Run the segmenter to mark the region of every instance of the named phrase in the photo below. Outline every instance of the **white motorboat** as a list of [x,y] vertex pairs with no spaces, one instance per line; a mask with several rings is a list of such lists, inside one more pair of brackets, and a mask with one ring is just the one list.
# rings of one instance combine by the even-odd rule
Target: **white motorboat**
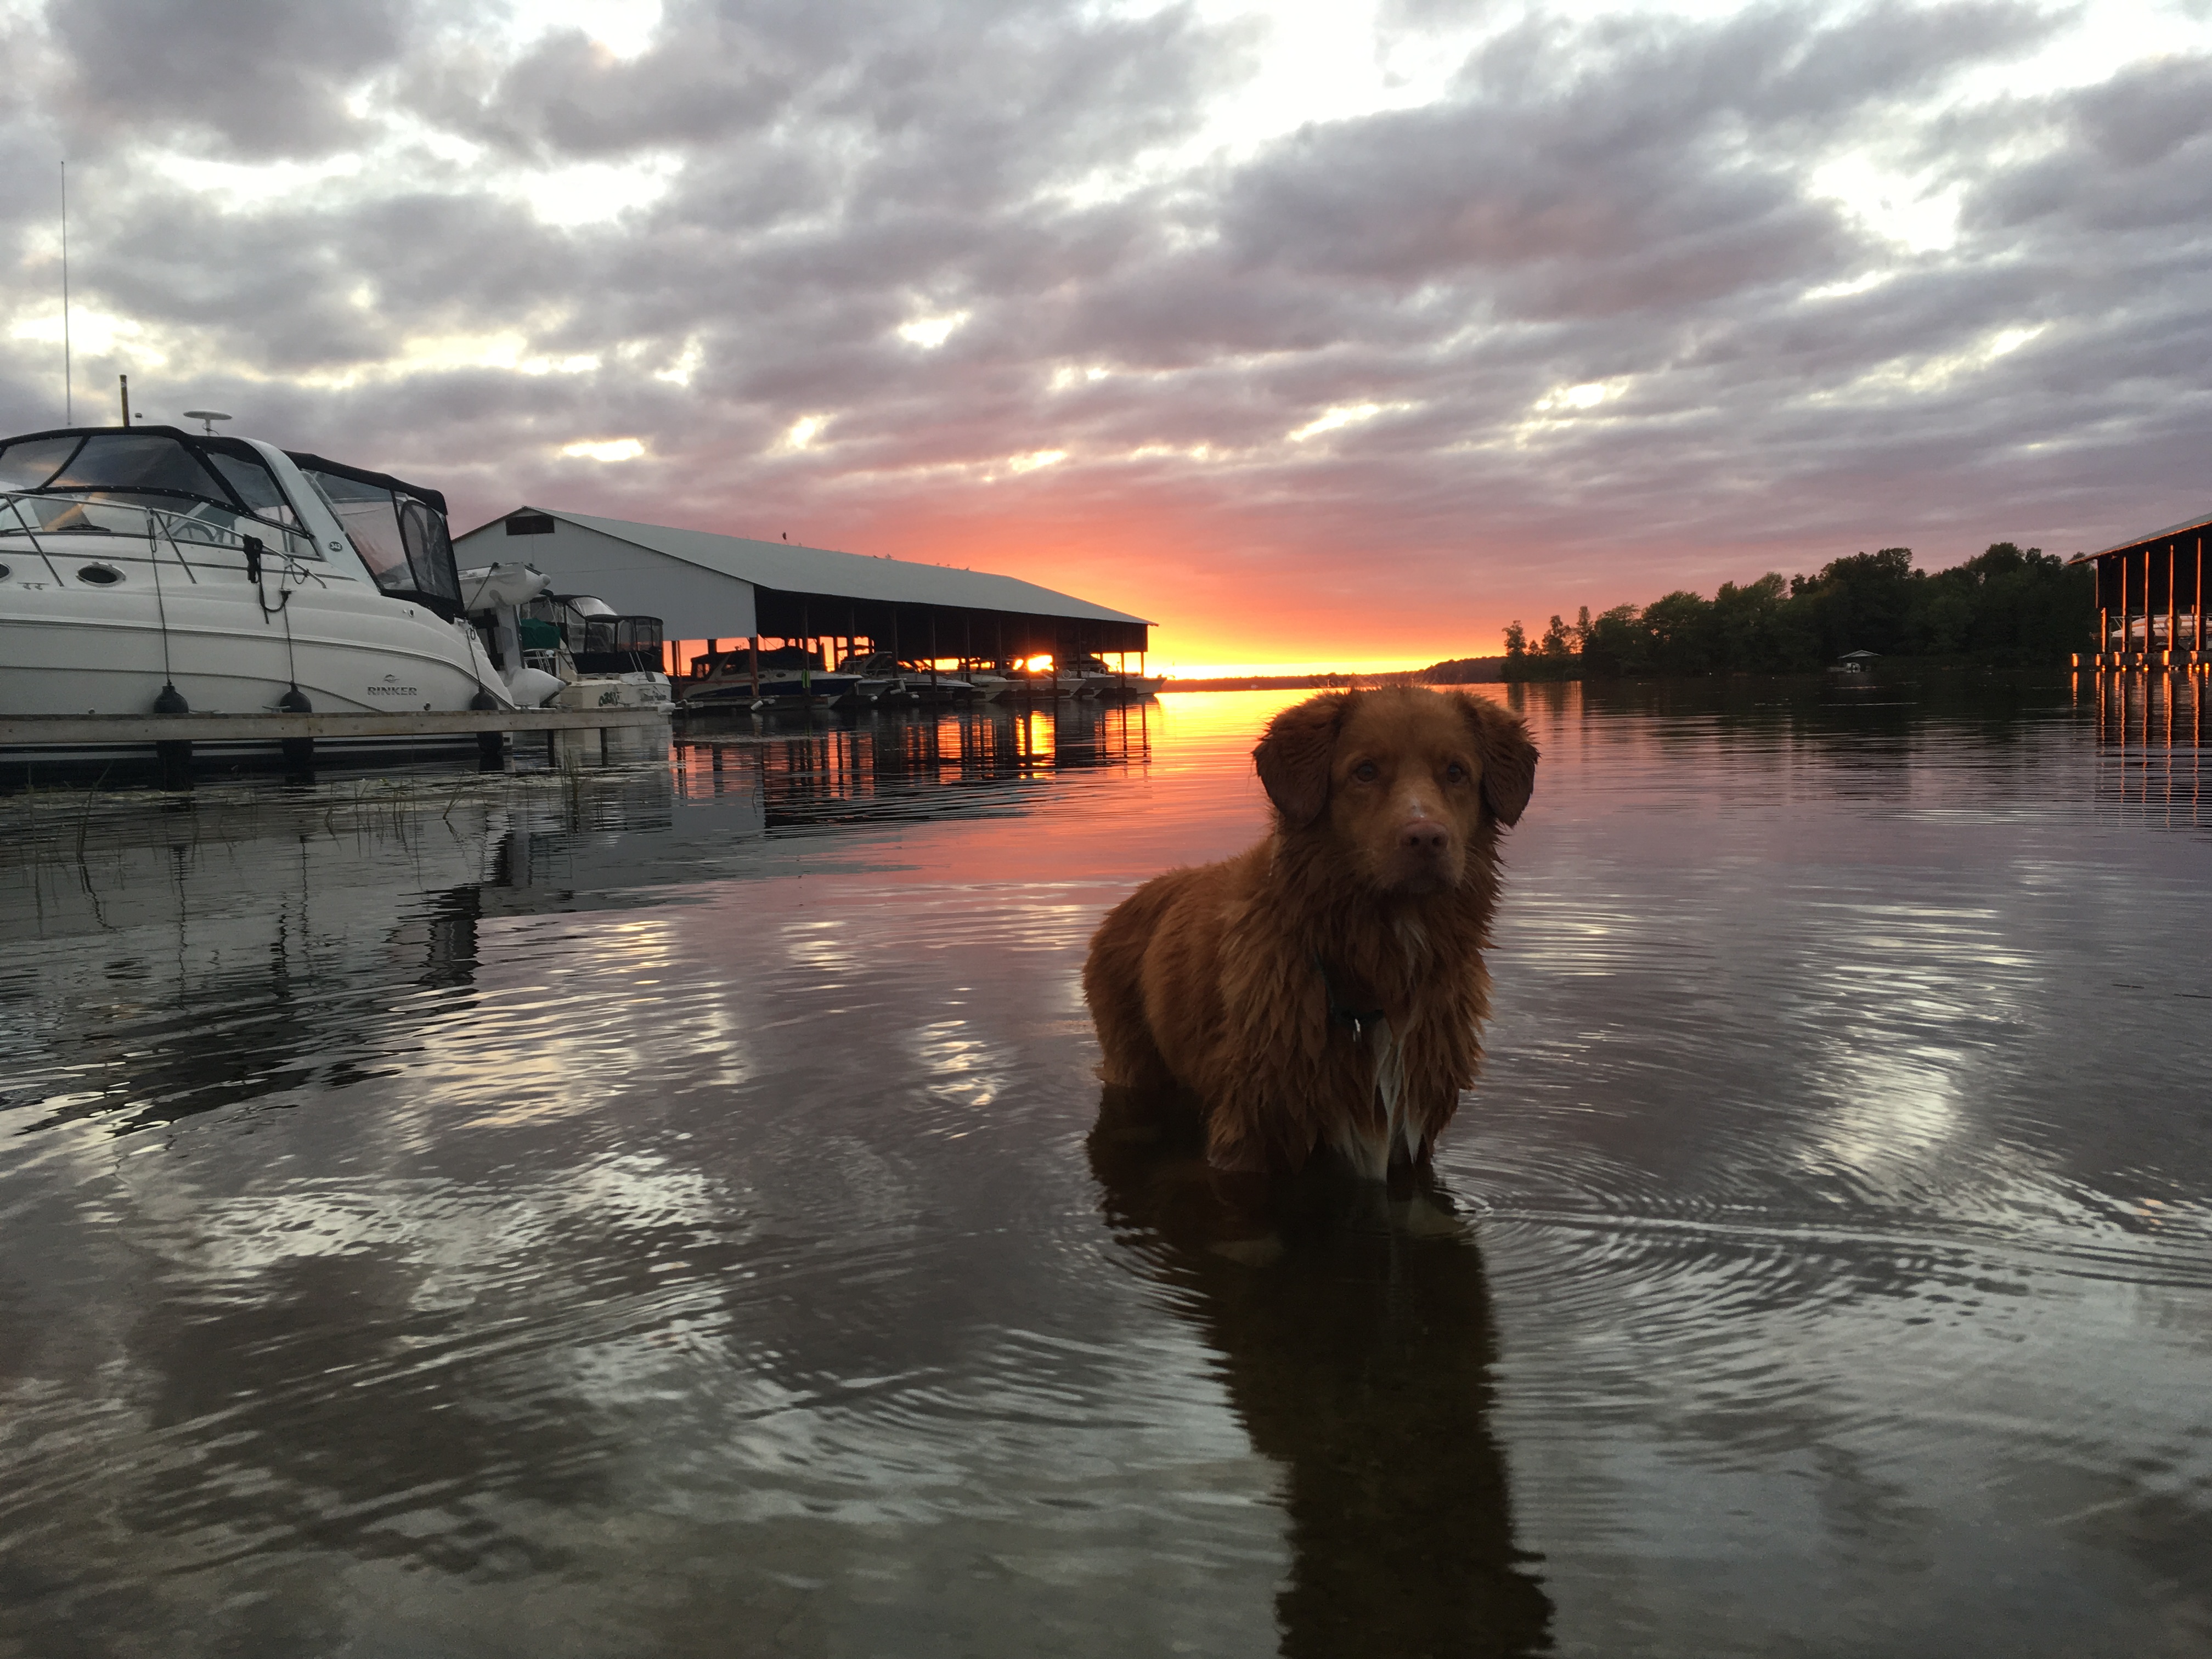
[[[673,699],[671,682],[662,668],[665,641],[662,619],[653,616],[620,613],[597,595],[547,593],[524,601],[517,609],[518,641],[524,665],[552,674],[562,684],[549,700],[553,706],[574,708],[622,707],[672,708]],[[465,591],[473,572],[463,572]]]
[[978,698],[984,700],[995,700],[1014,687],[1016,683],[994,664],[981,664],[973,661],[963,661],[959,677],[972,687]]
[[688,708],[737,707],[767,710],[792,708],[832,707],[857,700],[860,675],[828,671],[818,653],[798,645],[788,646],[755,653],[749,649],[714,652],[692,659],[690,676],[678,690],[678,701]]
[[1084,681],[1079,674],[1050,667],[1030,668],[1024,661],[1000,659],[965,672],[963,677],[986,696],[1034,699],[1081,696]]
[[900,665],[908,690],[920,702],[931,704],[972,702],[979,697],[979,688],[963,677],[938,669],[933,663],[902,662]]
[[888,653],[875,653],[848,656],[840,665],[838,672],[859,676],[854,694],[863,703],[887,707],[904,706],[917,701],[909,690],[901,665]]
[[886,703],[906,702],[939,704],[974,699],[979,689],[963,677],[936,669],[933,665],[896,658],[889,653],[874,653],[846,659],[842,671],[863,675],[860,690],[866,698],[872,684],[881,688],[872,700]]
[[1148,677],[1119,672],[1096,655],[1085,654],[1072,658],[1066,671],[1081,677],[1084,694],[1104,696],[1140,696],[1157,693],[1164,683],[1164,677]]
[[13,714],[446,711],[533,705],[551,692],[512,655],[503,674],[468,621],[440,493],[384,475],[253,440],[156,427],[59,428],[0,441],[0,713]]

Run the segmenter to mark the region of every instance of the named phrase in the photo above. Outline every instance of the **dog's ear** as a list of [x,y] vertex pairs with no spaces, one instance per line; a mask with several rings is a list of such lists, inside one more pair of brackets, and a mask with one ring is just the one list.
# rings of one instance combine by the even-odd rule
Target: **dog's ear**
[[1258,775],[1285,829],[1300,829],[1315,822],[1327,805],[1330,785],[1330,764],[1337,734],[1352,694],[1340,691],[1318,695],[1276,714],[1253,752]]
[[1509,827],[1516,823],[1530,800],[1539,755],[1522,718],[1485,698],[1465,693],[1458,693],[1474,734],[1481,769],[1480,787],[1486,806],[1499,822]]

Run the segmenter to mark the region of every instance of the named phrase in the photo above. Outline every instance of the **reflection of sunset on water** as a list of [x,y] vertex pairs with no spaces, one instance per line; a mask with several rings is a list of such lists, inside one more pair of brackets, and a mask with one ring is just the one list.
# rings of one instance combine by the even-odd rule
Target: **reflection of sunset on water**
[[440,769],[384,781],[0,799],[11,1067],[0,1106],[0,1201],[14,1249],[0,1273],[0,1520],[19,1592],[0,1600],[0,1647],[146,1652],[718,1650],[763,1619],[798,1652],[1306,1655],[1798,1652],[2166,1650],[2212,1587],[2198,1566],[2203,1328],[2212,1296],[2212,1166],[2185,964],[2212,919],[2194,695],[1972,679],[1857,687],[1769,682],[1478,689],[1524,711],[1543,752],[1534,803],[1507,839],[1486,1067],[1414,1197],[1321,1182],[1230,1206],[1176,1124],[1103,1092],[1077,975],[1099,916],[1152,874],[1249,847],[1268,821],[1249,751],[1290,690],[690,724],[667,757],[485,777]]

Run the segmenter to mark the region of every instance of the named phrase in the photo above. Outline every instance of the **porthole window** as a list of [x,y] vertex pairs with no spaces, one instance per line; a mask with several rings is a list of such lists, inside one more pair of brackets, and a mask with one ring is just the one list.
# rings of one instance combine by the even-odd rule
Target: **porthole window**
[[11,574],[9,567],[3,563],[0,563],[0,581],[5,581]]
[[104,586],[118,584],[124,580],[124,574],[114,566],[103,564],[88,564],[78,570],[77,574],[80,580],[88,584]]

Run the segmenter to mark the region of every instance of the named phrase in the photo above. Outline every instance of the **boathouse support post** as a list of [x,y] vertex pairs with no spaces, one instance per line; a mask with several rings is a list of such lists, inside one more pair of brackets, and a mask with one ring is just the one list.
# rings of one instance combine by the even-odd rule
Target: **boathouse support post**
[[2121,663],[2120,653],[2124,651],[2126,580],[2124,556],[2113,562],[2118,568],[2116,574],[2118,588],[2116,608],[2123,642],[2115,647],[2108,637],[2107,643],[2112,665],[2118,666]]
[[2168,627],[2164,659],[2165,665],[2171,666],[2175,660],[2179,647],[2178,628],[2178,542],[2170,542],[2168,549],[2169,557],[2168,582]]
[[[2128,589],[2128,653],[2135,655],[2135,613],[2140,610],[2143,615],[2143,648],[2150,648],[2150,555],[2143,556],[2143,568]],[[2130,668],[2139,668],[2139,661],[2130,661]],[[2136,556],[2124,556],[2130,565]]]
[[2144,626],[2144,636],[2138,666],[2148,669],[2152,642],[2151,602],[2150,581],[2151,574],[2150,550],[2146,547],[2138,552],[2142,565],[2137,598]]
[[[2150,558],[2144,555],[2142,573],[2132,573],[2132,580],[2128,587],[2128,650],[2135,653],[2135,613],[2140,610],[2143,615],[2143,633],[2150,633]],[[2151,646],[2146,636],[2142,646]],[[2131,565],[2136,558],[2131,556],[2128,559]]]
[[2130,556],[2124,553],[2119,556],[2121,643],[2120,653],[2122,665],[2125,666],[2126,658],[2132,651],[2131,613],[2130,607]]
[[2124,553],[2120,557],[2122,659],[2124,666],[2134,649],[2132,627],[2133,613],[2133,574],[2131,556]]

